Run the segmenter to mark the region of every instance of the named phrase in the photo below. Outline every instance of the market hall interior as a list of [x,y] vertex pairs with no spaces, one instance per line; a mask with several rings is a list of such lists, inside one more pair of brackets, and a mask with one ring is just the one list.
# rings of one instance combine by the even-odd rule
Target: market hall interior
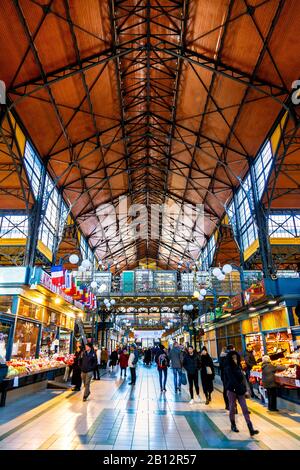
[[294,0],[0,0],[0,8],[0,136],[0,449],[168,448],[177,449],[298,449],[300,410],[300,64],[299,44],[300,1]]

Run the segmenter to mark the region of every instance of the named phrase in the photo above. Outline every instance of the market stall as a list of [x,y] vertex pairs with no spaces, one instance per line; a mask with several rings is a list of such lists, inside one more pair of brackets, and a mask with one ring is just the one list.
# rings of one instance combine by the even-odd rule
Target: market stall
[[[286,370],[275,373],[275,380],[278,386],[278,396],[300,405],[300,352],[295,352],[287,355],[287,356],[277,359],[272,360],[272,364],[275,365],[285,366]],[[261,398],[264,403],[266,400],[265,392],[262,386],[262,368],[260,363],[253,367],[250,373],[250,379],[257,396]]]
[[5,406],[8,392],[10,392],[9,397],[11,399],[15,399],[21,396],[24,396],[46,388],[48,380],[61,380],[64,375],[66,367],[71,365],[73,361],[73,355],[62,356],[55,353],[52,357],[43,357],[36,359],[13,359],[6,362],[7,369],[6,376],[0,382],[0,405],[1,407]]

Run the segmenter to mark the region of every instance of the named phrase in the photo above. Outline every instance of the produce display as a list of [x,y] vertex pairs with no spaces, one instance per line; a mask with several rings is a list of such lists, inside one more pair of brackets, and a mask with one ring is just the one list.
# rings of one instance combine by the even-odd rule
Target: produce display
[[51,369],[62,367],[66,365],[72,365],[74,356],[70,354],[65,356],[60,356],[56,354],[51,357],[43,357],[36,359],[13,359],[6,362],[8,369],[7,373],[6,378],[10,378],[18,376],[22,376],[31,374],[35,372]]
[[[279,384],[281,383],[284,384],[284,381],[280,380],[285,378],[289,379],[300,380],[300,353],[293,353],[288,356],[272,361],[272,364],[276,366],[285,366],[286,368],[285,370],[276,372],[275,376]],[[262,380],[262,368],[261,363],[252,367],[250,374],[250,381],[252,384],[259,383],[259,385],[262,385],[261,378]],[[290,382],[289,385],[293,385]]]

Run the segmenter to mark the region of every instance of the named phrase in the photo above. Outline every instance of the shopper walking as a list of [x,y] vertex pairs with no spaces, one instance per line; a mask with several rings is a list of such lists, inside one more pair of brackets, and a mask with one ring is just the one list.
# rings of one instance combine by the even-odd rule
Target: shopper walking
[[199,384],[199,375],[200,361],[197,353],[194,349],[193,346],[189,346],[187,352],[184,357],[183,362],[183,366],[187,373],[188,378],[190,395],[191,397],[190,404],[194,404],[194,386],[195,386],[197,398],[196,400],[200,403]]
[[278,371],[286,370],[286,366],[276,366],[272,364],[269,356],[265,355],[262,359],[262,383],[263,387],[267,390],[268,406],[268,411],[279,411],[277,408],[277,386],[275,380],[275,373]]
[[94,380],[100,380],[100,369],[99,371],[101,360],[101,353],[97,346],[96,347],[95,345],[94,350],[96,354],[97,360],[97,364],[94,371],[94,377],[93,375]]
[[247,406],[245,397],[246,393],[246,387],[245,380],[246,380],[240,365],[241,361],[240,355],[235,351],[229,351],[226,357],[224,371],[224,379],[229,401],[229,414],[231,425],[231,430],[235,432],[239,432],[236,426],[235,419],[236,401],[238,401],[240,405],[246,422],[251,436],[256,435],[259,431],[255,430],[250,419],[249,411]]
[[182,376],[183,354],[180,348],[178,343],[175,341],[171,350],[170,349],[169,358],[173,372],[174,386],[175,392],[179,391],[180,392],[181,391],[182,377]]
[[121,371],[120,374],[121,379],[124,371],[124,378],[126,378],[127,374],[127,370],[129,358],[129,354],[126,348],[124,348],[121,353],[119,357],[119,363]]
[[108,353],[107,349],[103,347],[101,351],[101,367],[104,369],[106,369],[108,360]]
[[81,369],[81,376],[84,387],[83,401],[86,401],[90,393],[90,384],[93,376],[93,372],[96,366],[97,362],[97,358],[94,350],[90,342],[85,345],[85,351],[82,351],[79,358],[79,365]]
[[223,386],[223,397],[225,405],[225,409],[228,410],[229,410],[229,402],[227,394],[227,391],[225,386],[224,373],[225,362],[227,353],[227,348],[225,345],[222,349],[219,359],[220,376]]
[[118,353],[116,349],[112,351],[109,360],[110,358],[109,367],[111,367],[111,372],[113,372],[115,366],[117,365],[118,361]]
[[136,383],[136,369],[138,361],[138,353],[135,345],[131,345],[130,348],[130,353],[129,358],[128,365],[130,369],[131,377],[131,382],[128,384],[131,385],[135,385]]
[[82,347],[78,342],[76,348],[74,355],[74,360],[72,368],[72,378],[71,383],[73,386],[72,390],[75,391],[80,391],[82,383],[81,373],[81,369],[79,365],[79,359],[82,351]]
[[244,358],[246,365],[246,377],[250,390],[251,394],[251,398],[255,398],[253,387],[250,381],[249,382],[250,376],[251,371],[253,367],[253,366],[257,364],[253,351],[253,347],[249,345],[248,345],[246,349],[246,353],[244,357]]
[[155,361],[157,365],[157,369],[159,374],[159,380],[160,384],[161,392],[166,392],[167,373],[168,371],[169,364],[169,360],[166,348],[162,345],[161,346],[160,344],[158,352],[157,350]]
[[205,404],[208,405],[211,400],[211,393],[214,391],[213,382],[215,376],[214,367],[212,359],[208,352],[206,347],[204,346],[201,351],[200,365],[200,369],[201,381],[204,394],[206,398]]

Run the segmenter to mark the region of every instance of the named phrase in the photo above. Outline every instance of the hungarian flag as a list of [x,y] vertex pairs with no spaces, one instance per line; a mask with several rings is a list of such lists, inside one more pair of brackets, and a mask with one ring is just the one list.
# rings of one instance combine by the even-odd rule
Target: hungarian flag
[[59,266],[52,266],[51,269],[51,276],[52,284],[54,285],[61,286],[64,284],[65,280],[63,266],[61,265],[57,265]]

